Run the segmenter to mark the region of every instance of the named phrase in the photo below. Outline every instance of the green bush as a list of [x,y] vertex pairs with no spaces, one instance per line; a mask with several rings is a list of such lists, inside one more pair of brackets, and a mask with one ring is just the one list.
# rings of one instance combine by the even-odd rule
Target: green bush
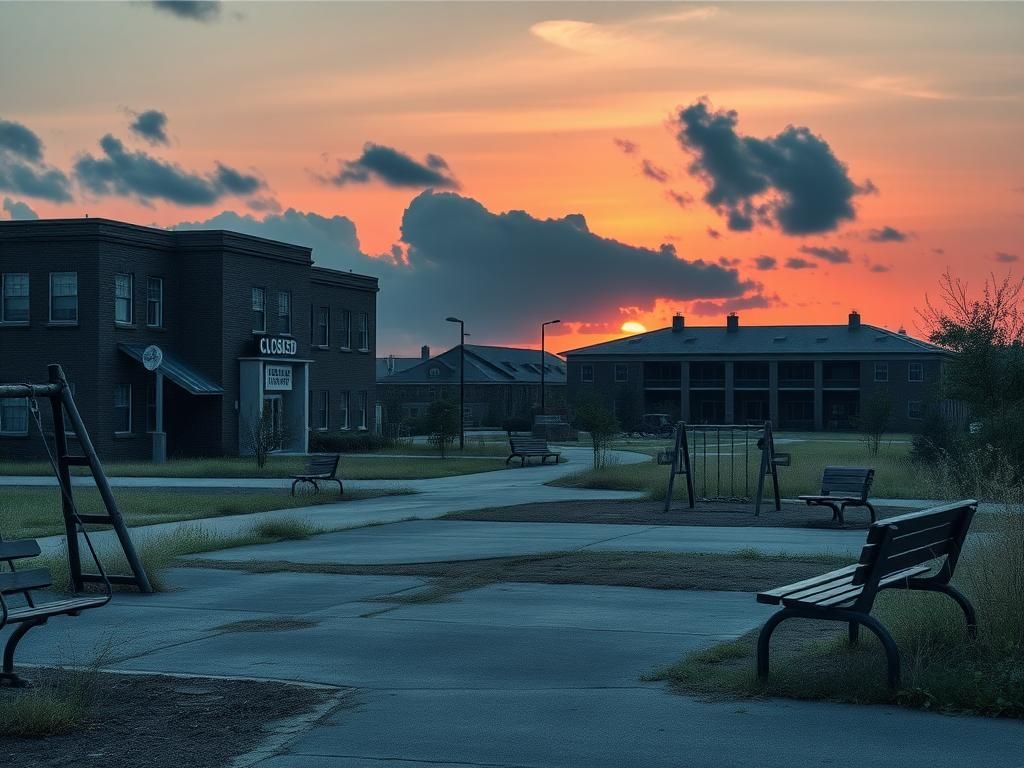
[[310,432],[310,452],[349,453],[368,452],[385,449],[389,449],[395,447],[395,441],[390,438],[364,431],[355,432]]

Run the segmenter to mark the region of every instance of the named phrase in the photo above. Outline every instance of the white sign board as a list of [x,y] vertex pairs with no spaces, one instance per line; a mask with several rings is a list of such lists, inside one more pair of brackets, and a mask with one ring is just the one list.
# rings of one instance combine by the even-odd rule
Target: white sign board
[[265,367],[265,391],[288,391],[292,390],[292,365],[283,365],[267,364]]
[[142,356],[142,362],[147,371],[154,371],[162,364],[163,358],[162,350],[157,345],[148,345],[145,349]]

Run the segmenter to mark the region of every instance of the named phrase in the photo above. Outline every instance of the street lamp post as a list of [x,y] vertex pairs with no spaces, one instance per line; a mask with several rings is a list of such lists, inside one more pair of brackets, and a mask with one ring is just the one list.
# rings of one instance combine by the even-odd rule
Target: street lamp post
[[464,423],[464,363],[465,359],[464,354],[465,333],[464,326],[464,321],[455,317],[447,317],[445,321],[460,324],[460,410],[459,414],[460,432],[459,443],[460,447],[460,451],[464,451],[464,440],[465,436]]
[[548,325],[561,323],[559,319],[542,322],[541,364],[540,371],[540,409],[541,415],[546,415],[545,404],[545,364],[546,360],[545,347],[545,332],[547,324]]

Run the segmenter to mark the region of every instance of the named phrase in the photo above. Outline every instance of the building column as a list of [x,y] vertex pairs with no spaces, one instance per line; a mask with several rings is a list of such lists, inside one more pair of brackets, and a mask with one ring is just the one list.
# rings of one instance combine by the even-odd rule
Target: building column
[[689,361],[682,361],[680,373],[680,417],[682,421],[689,423],[691,419],[690,406],[690,384]]
[[822,431],[824,426],[823,411],[823,362],[817,359],[814,363],[814,429],[817,431]]
[[735,420],[735,403],[734,380],[734,363],[730,361],[725,363],[725,383],[724,396],[725,400],[724,407],[724,422],[731,425]]
[[769,361],[769,417],[774,428],[778,428],[780,419],[779,408],[778,375],[778,361]]

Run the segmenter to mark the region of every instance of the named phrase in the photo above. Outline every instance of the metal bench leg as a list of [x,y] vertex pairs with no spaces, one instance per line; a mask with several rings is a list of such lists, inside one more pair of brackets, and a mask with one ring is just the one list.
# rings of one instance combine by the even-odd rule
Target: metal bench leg
[[859,638],[859,622],[854,621],[850,621],[848,627],[849,645],[853,646],[857,645]]
[[297,483],[301,480],[297,479],[292,481],[294,482],[291,485],[291,495],[294,496]]
[[873,505],[869,502],[865,501],[863,506],[866,506],[870,513],[871,522],[874,523],[877,521],[876,511]]
[[783,609],[771,616],[762,628],[759,634],[757,646],[757,675],[763,679],[769,675],[769,665],[770,643],[771,636],[778,625],[783,621],[796,615],[787,609]]
[[339,496],[342,496],[344,492],[343,489],[343,485],[341,480],[336,478],[333,478],[334,482],[338,482],[337,483],[339,487]]
[[960,591],[948,584],[916,584],[911,581],[908,586],[912,589],[919,590],[939,592],[948,596],[958,603],[964,613],[967,625],[968,636],[973,639],[977,639],[977,622],[975,609],[971,603]]
[[39,621],[23,622],[13,631],[4,649],[2,673],[0,671],[0,686],[19,687],[27,687],[30,683],[13,672],[14,654],[18,643],[27,632],[33,628],[46,623],[46,619]]
[[858,621],[870,629],[878,638],[882,644],[886,654],[888,671],[887,676],[888,685],[892,690],[899,687],[901,671],[900,666],[900,655],[897,645],[886,628],[872,616],[865,614],[858,617]]
[[506,465],[507,467],[515,456],[514,455],[510,455],[506,460]]

